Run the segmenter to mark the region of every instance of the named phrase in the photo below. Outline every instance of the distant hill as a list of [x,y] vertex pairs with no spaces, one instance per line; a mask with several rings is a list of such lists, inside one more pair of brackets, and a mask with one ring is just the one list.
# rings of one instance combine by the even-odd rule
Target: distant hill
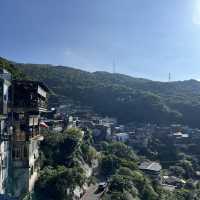
[[64,103],[69,99],[82,104],[92,106],[96,111],[105,115],[116,117],[123,122],[129,122],[133,121],[140,122],[149,122],[162,124],[175,123],[184,123],[194,127],[200,127],[199,119],[200,115],[200,82],[193,80],[172,82],[168,83],[162,82],[158,82],[145,79],[135,78],[126,75],[118,74],[113,74],[105,72],[100,72],[90,73],[85,71],[63,66],[57,66],[33,64],[24,64],[12,63],[13,67],[23,74],[32,79],[45,82],[53,92],[51,99],[51,103]]
[[0,58],[0,68],[4,68],[5,69],[11,73],[12,73],[14,79],[26,79],[28,78],[21,70],[14,66],[14,63],[12,63],[9,61],[1,57]]

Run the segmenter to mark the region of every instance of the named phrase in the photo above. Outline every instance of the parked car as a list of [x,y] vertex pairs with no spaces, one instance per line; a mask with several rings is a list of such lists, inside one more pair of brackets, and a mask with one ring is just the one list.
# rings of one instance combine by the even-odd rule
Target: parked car
[[106,183],[108,182],[101,182],[103,183],[99,183],[96,193],[98,193],[103,192],[106,188],[108,184]]

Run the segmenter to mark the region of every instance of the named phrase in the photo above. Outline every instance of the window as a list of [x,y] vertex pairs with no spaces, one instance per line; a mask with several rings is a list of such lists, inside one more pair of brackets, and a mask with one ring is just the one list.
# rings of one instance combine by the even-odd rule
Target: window
[[32,165],[30,174],[33,175],[34,171],[34,165],[33,167]]
[[24,158],[27,158],[28,154],[26,146],[24,148]]
[[15,147],[13,151],[13,159],[18,160],[22,159],[21,158],[21,151],[20,147]]

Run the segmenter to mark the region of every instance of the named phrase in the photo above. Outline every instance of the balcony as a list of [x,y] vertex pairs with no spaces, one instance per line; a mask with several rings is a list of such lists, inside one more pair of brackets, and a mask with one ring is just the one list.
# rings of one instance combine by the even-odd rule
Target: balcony
[[[47,100],[37,99],[39,100],[30,100],[22,101],[22,100],[16,103],[15,103],[13,108],[14,112],[21,112],[21,111],[25,112],[29,111],[46,112],[47,110]],[[10,112],[11,110],[11,104],[10,106]]]
[[22,142],[27,140],[26,133],[24,132],[18,132],[14,134],[14,141],[18,142]]
[[[39,130],[36,130],[32,132],[29,131],[25,132],[23,131],[19,132],[15,132],[13,136],[14,141],[19,142],[27,141],[31,139],[42,140],[43,136],[41,136],[41,133],[40,135]],[[8,138],[10,138],[9,136]]]
[[43,111],[47,111],[47,101],[46,100],[38,99],[38,105],[37,103],[38,110]]

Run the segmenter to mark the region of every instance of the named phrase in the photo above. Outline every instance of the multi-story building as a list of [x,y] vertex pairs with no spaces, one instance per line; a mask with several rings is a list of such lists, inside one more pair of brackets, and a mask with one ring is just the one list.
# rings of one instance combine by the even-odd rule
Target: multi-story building
[[162,167],[159,163],[150,161],[146,161],[142,162],[139,166],[140,171],[141,170],[152,179],[157,182],[160,183],[161,183],[161,173]]
[[11,82],[11,76],[9,72],[3,69],[0,69],[0,194],[4,194],[8,193],[8,185],[9,181],[8,180],[9,164],[10,156],[9,158],[10,152],[9,154],[10,151],[9,138],[10,140],[9,133],[8,112],[8,93]]
[[32,191],[34,187],[35,182],[38,176],[38,172],[40,168],[39,149],[39,145],[43,138],[40,133],[40,118],[42,113],[47,111],[47,98],[48,88],[43,84],[39,82],[31,81],[12,81],[12,104],[11,108],[12,114],[11,119],[13,127],[12,148],[12,192],[13,196],[20,197],[27,193]]

